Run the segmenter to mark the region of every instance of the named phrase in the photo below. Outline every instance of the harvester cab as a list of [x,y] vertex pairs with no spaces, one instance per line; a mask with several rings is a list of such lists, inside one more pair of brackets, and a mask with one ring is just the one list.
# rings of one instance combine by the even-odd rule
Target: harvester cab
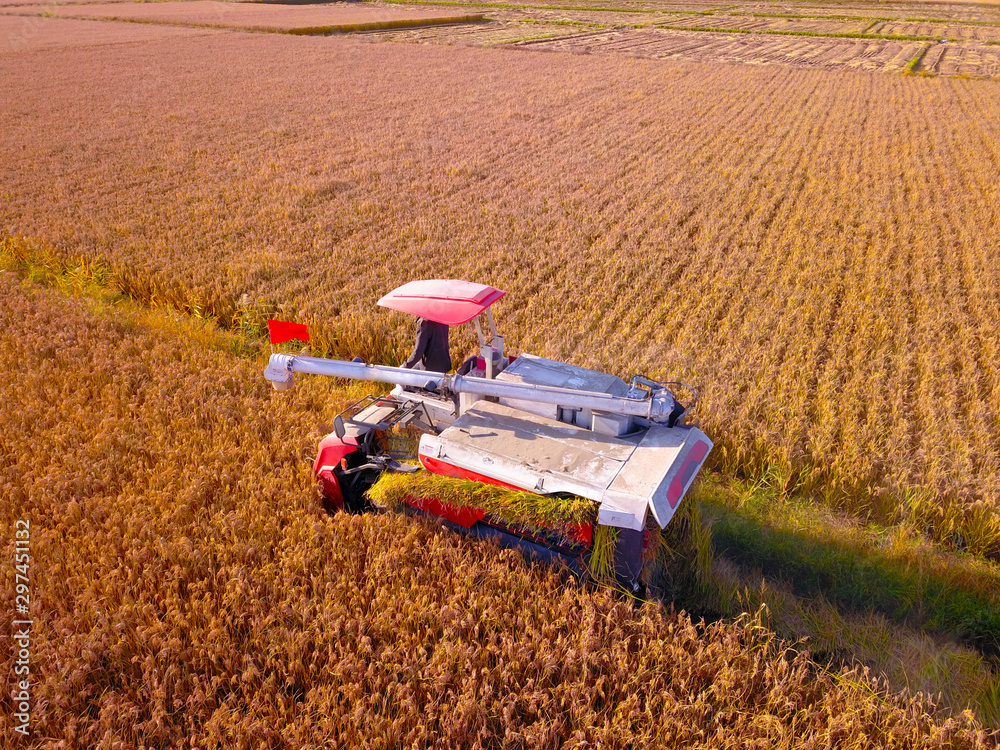
[[[573,544],[502,522],[475,506],[460,507],[413,498],[410,506],[441,517],[449,526],[480,536],[490,537],[540,558],[562,557],[576,571],[587,573],[597,526],[611,527],[613,570],[621,582],[635,585],[640,576],[648,528],[667,527],[713,446],[706,434],[684,420],[698,397],[692,388],[681,383],[663,383],[636,374],[627,382],[613,375],[525,353],[508,358],[489,308],[506,294],[490,286],[455,280],[426,280],[407,283],[378,300],[379,305],[450,325],[473,322],[481,348],[476,361],[465,374],[447,374],[285,354],[272,354],[265,376],[279,389],[291,387],[295,372],[394,383],[390,394],[365,397],[336,418],[333,432],[321,441],[314,466],[327,510],[363,510],[368,504],[366,492],[383,472],[428,472],[547,495],[584,497],[595,505],[594,521],[581,527]],[[691,395],[685,406],[670,388],[683,388]]]
[[[468,376],[493,379],[510,363],[504,356],[504,338],[498,334],[491,307],[507,293],[489,286],[458,280],[417,280],[398,287],[378,300],[377,305],[450,326],[457,326],[472,323],[478,340],[479,348],[478,356],[471,358],[459,371]],[[391,393],[396,399],[421,402],[437,426],[450,424],[478,399],[470,394],[454,394],[450,396],[437,391],[434,383],[428,383],[429,387],[416,388],[411,386],[397,385]]]
[[[492,379],[499,371],[495,364],[503,359],[504,338],[499,335],[493,317],[491,307],[506,294],[492,287],[459,280],[420,280],[408,283],[392,291],[377,301],[378,305],[451,326],[462,325],[472,321],[479,342],[480,352],[478,365],[486,377]],[[480,317],[484,317],[489,334],[488,339]]]

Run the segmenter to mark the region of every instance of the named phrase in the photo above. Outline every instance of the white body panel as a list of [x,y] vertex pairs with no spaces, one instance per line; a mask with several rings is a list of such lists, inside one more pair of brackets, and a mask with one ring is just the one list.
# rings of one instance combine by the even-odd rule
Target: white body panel
[[[709,439],[697,428],[681,426],[671,428],[655,425],[626,437],[601,435],[500,404],[481,401],[439,435],[424,435],[420,442],[420,457],[436,459],[455,467],[530,491],[546,494],[569,493],[594,500],[598,505],[598,523],[641,531],[650,510],[662,528],[668,523],[711,447]],[[676,480],[681,493],[670,492]],[[701,460],[691,457],[695,448]]]

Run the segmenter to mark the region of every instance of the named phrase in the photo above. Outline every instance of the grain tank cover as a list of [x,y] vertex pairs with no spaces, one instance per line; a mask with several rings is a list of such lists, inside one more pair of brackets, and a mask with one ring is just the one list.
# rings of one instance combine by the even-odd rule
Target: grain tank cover
[[378,305],[448,325],[461,325],[471,320],[504,296],[505,292],[489,286],[461,280],[446,280],[435,279],[412,281],[397,288],[378,300]]

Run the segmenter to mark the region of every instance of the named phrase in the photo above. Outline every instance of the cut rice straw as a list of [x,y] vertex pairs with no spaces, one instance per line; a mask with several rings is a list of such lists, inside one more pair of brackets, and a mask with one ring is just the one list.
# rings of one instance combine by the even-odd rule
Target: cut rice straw
[[552,495],[544,495],[424,472],[406,474],[386,472],[368,491],[368,498],[376,505],[387,508],[399,508],[407,497],[433,499],[453,508],[474,507],[483,510],[491,519],[532,532],[552,533],[568,542],[574,541],[571,535],[577,525],[596,522],[597,506],[593,501],[575,496],[564,497]]

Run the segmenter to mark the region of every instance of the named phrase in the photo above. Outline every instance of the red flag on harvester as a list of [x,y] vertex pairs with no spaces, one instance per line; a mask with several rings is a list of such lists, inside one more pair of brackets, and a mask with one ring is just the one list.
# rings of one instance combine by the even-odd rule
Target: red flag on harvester
[[298,339],[304,341],[309,341],[309,336],[306,324],[300,324],[275,320],[268,320],[268,326],[270,341],[272,345],[286,342],[293,339]]

